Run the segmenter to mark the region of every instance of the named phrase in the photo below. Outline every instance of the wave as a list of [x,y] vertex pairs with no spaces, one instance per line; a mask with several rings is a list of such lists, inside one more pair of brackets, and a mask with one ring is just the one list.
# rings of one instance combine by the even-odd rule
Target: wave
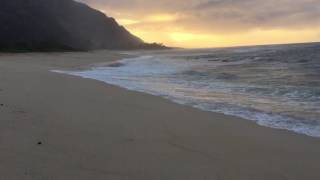
[[[144,56],[120,60],[115,63],[82,71],[54,71],[93,79],[122,87],[127,89],[164,97],[177,103],[191,106],[202,110],[222,113],[254,121],[258,124],[272,128],[285,129],[298,133],[316,137],[320,137],[320,87],[315,85],[319,82],[318,70],[308,71],[303,69],[310,66],[314,68],[320,67],[312,58],[318,56],[316,52],[310,51],[300,47],[298,55],[292,55],[292,48],[285,47],[270,48],[266,49],[262,48],[232,51],[224,49],[220,50],[209,50],[202,52],[192,51],[176,52]],[[279,60],[275,61],[264,61],[266,55]],[[302,55],[304,51],[309,52],[308,57]],[[298,61],[308,66],[296,65]],[[301,62],[301,58],[305,59],[310,56],[311,58]],[[221,61],[221,59],[228,59],[228,61]],[[211,61],[214,56],[217,60]],[[307,63],[316,63],[313,66]]]

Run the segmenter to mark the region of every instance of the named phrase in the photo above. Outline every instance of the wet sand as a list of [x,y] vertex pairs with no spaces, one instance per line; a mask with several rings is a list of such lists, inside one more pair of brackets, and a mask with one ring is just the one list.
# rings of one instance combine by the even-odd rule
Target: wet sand
[[278,130],[259,126],[252,122],[238,118],[210,112],[204,112],[193,108],[175,104],[162,98],[126,90],[93,80],[50,72],[54,69],[64,69],[85,68],[91,64],[111,62],[126,56],[109,51],[82,53],[58,53],[0,54],[0,180],[86,180],[90,179],[101,180],[244,180],[320,180],[320,139],[299,135],[283,130]]

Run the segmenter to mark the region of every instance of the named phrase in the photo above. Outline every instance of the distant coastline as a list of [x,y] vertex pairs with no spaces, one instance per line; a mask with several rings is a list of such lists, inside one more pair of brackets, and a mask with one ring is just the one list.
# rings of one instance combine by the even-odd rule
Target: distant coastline
[[94,50],[130,50],[128,51],[135,50],[162,50],[177,49],[173,47],[168,47],[164,45],[156,43],[144,43],[137,47],[125,48],[105,49],[79,49],[61,46],[53,46],[51,47],[45,46],[37,48],[29,48],[25,47],[13,48],[8,48],[0,47],[0,53],[21,53],[40,52],[44,52],[48,53],[53,52],[86,52]]

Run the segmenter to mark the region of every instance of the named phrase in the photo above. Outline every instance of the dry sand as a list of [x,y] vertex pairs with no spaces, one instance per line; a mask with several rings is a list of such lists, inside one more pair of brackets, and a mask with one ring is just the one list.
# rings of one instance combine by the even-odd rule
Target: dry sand
[[261,127],[249,121],[215,113],[205,112],[172,103],[164,99],[140,93],[132,92],[97,81],[50,72],[53,69],[64,69],[84,67],[92,63],[110,62],[124,56],[116,53],[107,51],[94,53],[6,54],[0,54],[0,180],[320,180],[320,140],[286,131]]

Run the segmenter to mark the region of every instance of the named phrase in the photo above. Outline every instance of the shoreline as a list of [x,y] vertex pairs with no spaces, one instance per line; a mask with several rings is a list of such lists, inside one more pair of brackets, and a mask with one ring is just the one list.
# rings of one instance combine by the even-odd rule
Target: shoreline
[[[191,108],[199,111],[202,112],[217,114],[221,116],[226,116],[227,119],[236,119],[242,121],[244,121],[251,124],[252,123],[257,126],[260,127],[266,128],[278,131],[283,131],[286,133],[293,135],[303,136],[316,139],[320,141],[320,137],[314,136],[309,135],[304,133],[299,133],[292,130],[282,128],[272,127],[265,125],[259,124],[257,121],[244,118],[234,115],[230,115],[220,112],[216,112],[199,108],[185,104],[177,102],[174,101],[170,99],[159,95],[155,95],[145,92],[127,89],[127,88],[111,84],[108,83],[100,80],[98,80],[91,78],[87,78],[76,75],[68,74],[62,71],[58,70],[52,70],[51,72],[63,75],[76,77],[82,79],[95,81],[99,83],[105,84],[107,86],[111,86],[115,88],[118,88],[122,90],[131,92],[143,95],[147,95],[159,98],[163,100],[168,101],[168,103],[173,103],[173,104],[187,108]],[[94,64],[90,65],[86,66],[88,67],[84,67],[84,69],[94,67],[95,67],[100,64]],[[113,62],[109,62],[111,63],[101,63],[104,64],[113,64]],[[78,70],[80,69],[68,69],[72,71],[74,70]],[[117,60],[113,61],[117,63]],[[83,70],[82,67],[80,70]]]
[[[162,99],[162,101],[167,101],[167,103],[174,104],[178,106],[182,106],[182,107],[190,109],[190,108],[201,112],[208,113],[212,113],[213,115],[224,116],[228,119],[239,121],[243,121],[247,123],[255,125],[255,126],[269,129],[277,131],[281,131],[286,134],[290,135],[302,136],[307,138],[311,138],[319,141],[320,144],[320,137],[317,137],[301,133],[298,133],[291,130],[279,128],[276,128],[258,124],[257,122],[249,119],[247,119],[233,115],[230,115],[218,112],[211,111],[198,108],[184,104],[173,101],[170,99],[157,95],[153,95],[148,93],[132,90],[122,87],[116,85],[110,84],[106,82],[90,78],[86,78],[79,76],[75,75],[67,74],[66,73],[53,70],[52,72],[60,74],[60,75],[71,76],[82,79],[87,80],[96,81],[97,83],[101,83],[108,87],[112,86],[111,87],[119,89],[123,91],[126,91],[143,96],[149,96]],[[95,67],[96,64],[91,65],[88,65],[88,67]],[[113,61],[116,62],[117,60]],[[112,64],[112,62],[109,63]]]
[[[74,68],[63,71],[59,70],[51,70],[54,72],[73,76],[80,77],[86,79],[90,79],[95,80],[114,86],[130,91],[137,92],[154,96],[162,98],[179,105],[195,108],[202,111],[207,112],[211,112],[225,115],[226,116],[230,116],[244,120],[252,122],[260,126],[279,130],[283,130],[295,133],[296,134],[304,135],[315,138],[320,138],[320,134],[312,133],[314,131],[308,130],[305,126],[304,128],[290,127],[290,125],[284,126],[279,126],[275,124],[268,122],[267,118],[262,119],[262,120],[257,117],[253,118],[248,115],[243,115],[236,113],[229,113],[229,114],[224,111],[216,111],[208,109],[201,107],[201,104],[192,105],[188,105],[185,101],[176,100],[174,96],[168,96],[164,94],[155,92],[147,91],[149,90],[144,88],[140,89],[132,88],[132,86],[127,86],[121,83],[120,85],[104,78],[98,78],[94,76],[86,75],[81,74],[82,71],[89,71],[89,75],[91,70],[94,71],[96,67],[97,69],[105,67],[120,67],[127,63],[126,60],[130,60],[141,59],[147,56],[153,57],[155,55],[151,52],[147,52],[143,51],[144,52],[134,54],[124,58],[108,62],[90,64],[82,68]],[[271,113],[269,114],[265,112],[259,111],[260,116],[267,115],[270,119]],[[258,113],[258,111],[251,111],[247,110],[245,114],[252,113],[250,114]],[[276,117],[279,118],[281,117]]]
[[[318,168],[320,145],[320,139],[299,134],[288,131],[259,126],[254,122],[231,116],[210,112],[201,111],[192,107],[176,104],[164,98],[127,90],[95,80],[51,72],[49,70],[60,68],[65,69],[84,67],[89,64],[103,62],[110,62],[126,56],[113,52],[99,52],[79,53],[35,54],[5,55],[0,57],[0,103],[5,105],[0,110],[2,120],[0,126],[1,137],[0,142],[0,175],[5,179],[141,179],[254,179],[320,179]],[[37,145],[40,140],[43,145]]]

